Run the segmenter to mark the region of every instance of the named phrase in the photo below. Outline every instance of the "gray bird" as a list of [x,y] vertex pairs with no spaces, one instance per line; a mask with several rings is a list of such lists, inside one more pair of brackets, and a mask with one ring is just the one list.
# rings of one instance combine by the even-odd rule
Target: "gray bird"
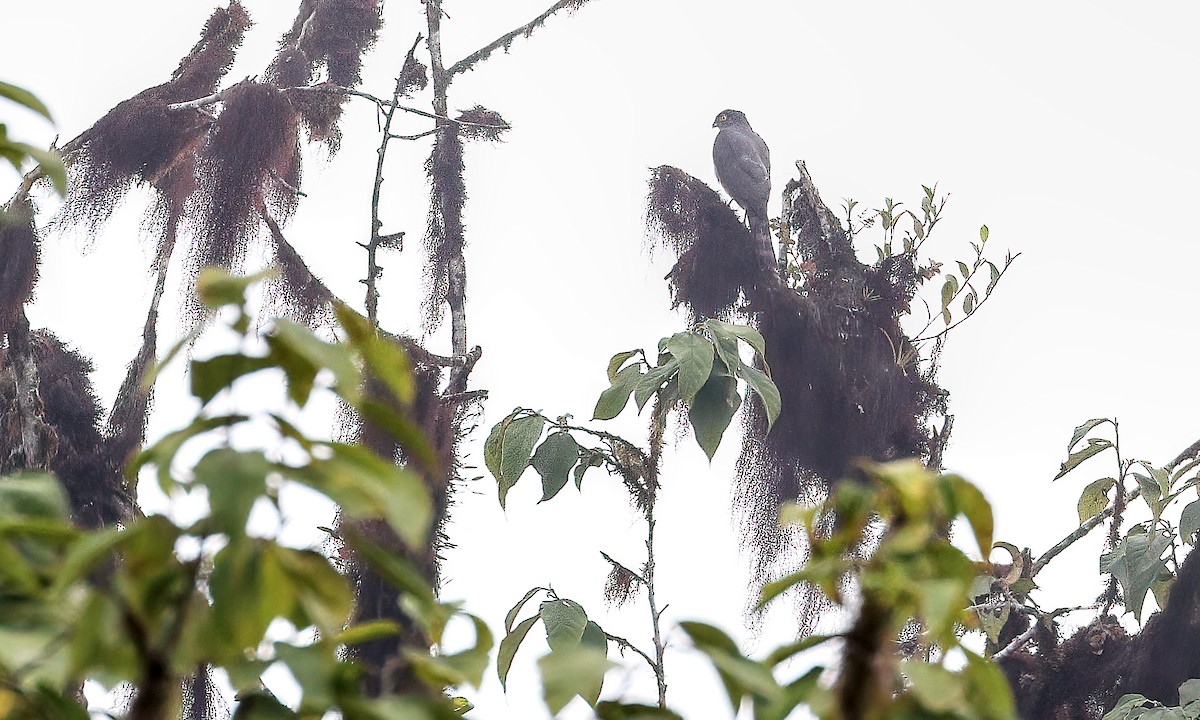
[[718,180],[727,193],[745,210],[751,231],[764,239],[769,238],[767,205],[771,187],[769,150],[765,142],[752,128],[744,113],[737,110],[727,109],[718,114],[713,124],[719,131],[715,139],[713,149],[714,166]]

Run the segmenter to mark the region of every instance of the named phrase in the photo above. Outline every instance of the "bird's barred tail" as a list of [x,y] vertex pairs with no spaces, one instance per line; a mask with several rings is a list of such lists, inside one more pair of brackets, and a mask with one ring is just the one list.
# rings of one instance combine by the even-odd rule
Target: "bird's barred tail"
[[777,261],[775,256],[774,249],[770,234],[769,221],[766,214],[748,213],[747,218],[750,230],[756,241],[756,251],[759,256],[759,260],[762,268],[772,274],[776,272]]

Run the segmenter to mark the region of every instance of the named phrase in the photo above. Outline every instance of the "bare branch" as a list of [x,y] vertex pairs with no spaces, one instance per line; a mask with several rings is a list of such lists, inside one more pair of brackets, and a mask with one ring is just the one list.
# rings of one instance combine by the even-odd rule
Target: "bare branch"
[[993,655],[991,659],[994,661],[998,661],[1010,656],[1030,641],[1036,633],[1040,624],[1035,620],[1026,631],[1016,638],[1008,645]]
[[560,0],[532,21],[507,33],[456,63],[446,71],[448,81],[456,75],[471,69],[474,65],[490,56],[495,51],[502,48],[507,51],[515,39],[522,36],[527,38],[549,18],[562,10],[573,11],[583,6],[589,0]]

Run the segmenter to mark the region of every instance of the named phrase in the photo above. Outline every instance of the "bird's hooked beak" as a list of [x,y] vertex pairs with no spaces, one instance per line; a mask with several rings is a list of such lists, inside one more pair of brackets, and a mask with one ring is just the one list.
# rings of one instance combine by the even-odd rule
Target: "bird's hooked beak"
[[718,127],[718,123],[715,119],[712,125],[713,128],[717,128]]

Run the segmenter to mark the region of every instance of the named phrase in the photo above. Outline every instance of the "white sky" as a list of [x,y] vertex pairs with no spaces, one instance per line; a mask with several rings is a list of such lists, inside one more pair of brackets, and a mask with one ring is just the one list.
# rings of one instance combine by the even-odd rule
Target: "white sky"
[[[646,257],[642,221],[648,167],[671,163],[715,185],[711,167],[712,117],[726,107],[742,109],[772,149],[776,190],[788,180],[794,159],[804,159],[831,208],[848,196],[877,207],[887,195],[916,204],[924,182],[953,195],[928,251],[941,261],[966,260],[980,224],[990,225],[992,250],[1024,253],[991,303],[952,336],[940,375],[957,419],[946,463],[982,486],[997,511],[997,538],[1042,551],[1072,529],[1082,482],[1111,473],[1111,463],[1050,486],[1072,428],[1089,417],[1118,416],[1126,454],[1163,463],[1197,437],[1194,333],[1200,232],[1190,214],[1200,189],[1196,88],[1200,7],[1191,2],[847,2],[594,0],[454,82],[451,107],[484,104],[515,125],[503,145],[472,144],[466,153],[470,342],[485,348],[472,385],[490,390],[486,419],[470,445],[474,459],[489,426],[517,405],[589,418],[610,355],[679,331],[685,321],[668,310],[665,257]],[[489,479],[458,494],[444,591],[501,630],[504,611],[530,587],[549,584],[579,602],[609,631],[650,645],[644,606],[604,612],[602,549],[631,565],[640,565],[643,528],[616,485],[590,474],[581,498],[573,489],[544,506],[532,472],[509,496],[507,515],[500,511]],[[216,0],[7,1],[0,78],[34,89],[54,111],[63,139],[77,135],[117,102],[166,79],[193,42]],[[790,637],[785,611],[755,640],[741,629],[746,576],[729,510],[729,486],[738,441],[730,435],[710,468],[689,436],[667,460],[660,518],[659,596],[671,604],[665,619],[705,619],[743,636],[746,649],[767,648]],[[75,238],[50,238],[31,320],[54,331],[97,362],[97,391],[109,402],[136,347],[150,291],[147,245],[136,238],[141,202],[135,197],[92,248]],[[354,243],[367,237],[376,130],[369,103],[359,102],[345,115],[345,147],[331,162],[309,153],[301,208],[286,233],[320,276],[344,298],[360,302],[365,259]],[[384,190],[385,231],[408,231],[405,253],[384,258],[381,316],[388,330],[417,332],[427,140],[394,150]],[[540,12],[550,0],[447,1],[443,47],[450,63]],[[675,634],[668,660],[671,704],[689,717],[728,717],[716,679]],[[388,0],[384,38],[367,59],[365,89],[383,96],[424,18],[414,0]],[[520,652],[505,698],[493,676],[475,698],[478,718],[538,717],[534,642]],[[1085,604],[1100,590],[1093,542],[1064,554],[1043,580],[1042,607]],[[245,0],[255,22],[229,81],[260,73],[295,10],[295,2]],[[177,389],[161,388],[151,434],[174,427],[189,407]],[[53,130],[5,104],[2,116],[15,136],[49,142]],[[607,693],[651,701],[651,676],[610,674]],[[645,437],[641,420],[623,416],[615,425],[633,439]],[[425,130],[424,119],[404,118],[400,132]],[[438,335],[430,349],[448,353],[448,338]],[[172,338],[170,316],[159,337]]]

